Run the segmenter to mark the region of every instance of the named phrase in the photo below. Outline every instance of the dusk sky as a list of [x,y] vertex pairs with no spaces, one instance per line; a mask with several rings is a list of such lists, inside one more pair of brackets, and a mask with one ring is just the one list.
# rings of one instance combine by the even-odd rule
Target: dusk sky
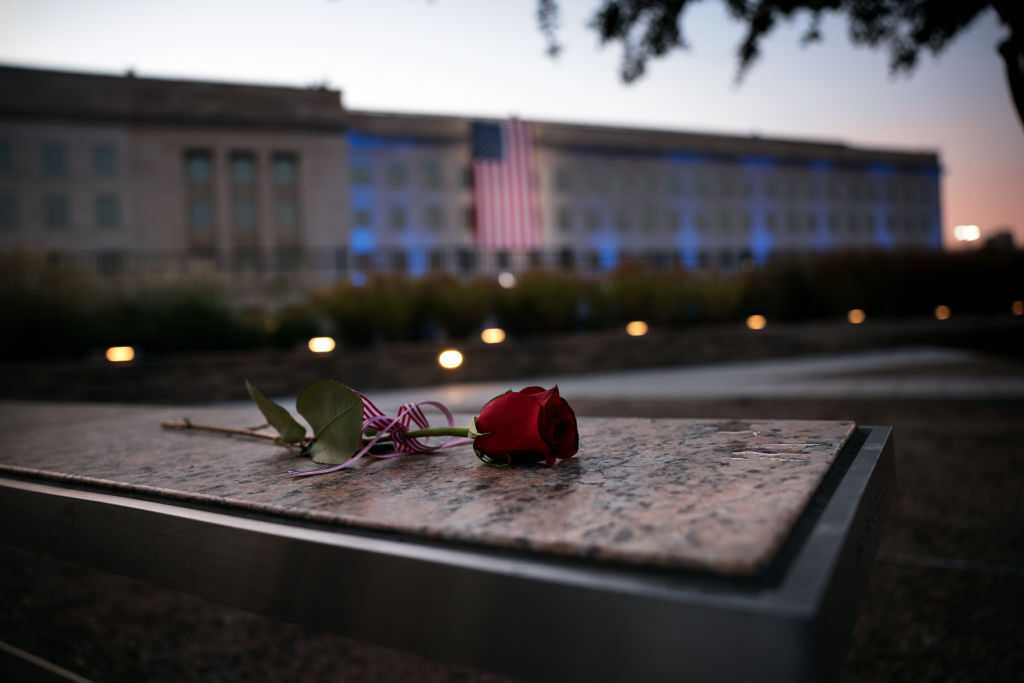
[[505,116],[747,134],[835,140],[853,144],[939,150],[943,165],[943,221],[948,244],[955,224],[976,223],[985,234],[1000,226],[1013,226],[1019,243],[1024,243],[1024,131],[1014,111],[996,45],[1003,33],[992,11],[982,16],[937,59],[927,54],[911,77],[890,77],[886,52],[855,48],[848,42],[846,21],[833,16],[824,22],[824,42],[806,49],[798,45],[807,17],[779,28],[765,43],[763,56],[740,86],[735,84],[735,50],[743,31],[716,1],[696,6],[685,15],[684,33],[692,48],[651,64],[646,78],[628,87],[618,80],[619,47],[599,48],[595,34],[585,26],[598,0],[562,1],[562,38],[565,50],[557,60],[548,59],[535,19],[536,1],[407,0],[176,1],[95,1],[7,0],[0,6],[0,63],[115,73],[133,68],[138,75],[303,85],[325,80],[342,91],[350,108]]

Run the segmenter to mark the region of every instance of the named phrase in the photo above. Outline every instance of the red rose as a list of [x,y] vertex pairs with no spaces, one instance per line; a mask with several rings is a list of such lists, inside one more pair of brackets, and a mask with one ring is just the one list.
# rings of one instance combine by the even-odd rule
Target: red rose
[[474,447],[482,454],[503,460],[535,461],[542,458],[551,466],[559,459],[571,458],[578,451],[579,441],[576,417],[571,407],[559,394],[557,386],[548,390],[532,385],[517,392],[510,391],[491,400],[482,409],[475,422],[476,431],[482,435],[475,438]]

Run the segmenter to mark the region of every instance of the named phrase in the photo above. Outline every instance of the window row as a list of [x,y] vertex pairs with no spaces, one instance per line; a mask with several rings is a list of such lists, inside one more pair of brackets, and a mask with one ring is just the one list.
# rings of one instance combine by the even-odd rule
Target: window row
[[[38,205],[38,213],[34,215],[24,215],[24,211],[32,211],[33,207],[26,207],[19,201],[19,197],[12,192],[2,192],[0,196],[0,228],[13,229],[25,224],[35,224],[42,223],[46,228],[61,229],[71,228],[74,224],[74,216],[71,196],[66,194],[52,193],[44,195]],[[104,193],[95,196],[92,203],[93,215],[93,225],[102,228],[116,228],[122,225],[122,214],[120,200],[117,194]]]
[[[227,154],[228,177],[232,186],[250,186],[256,184],[261,160],[256,152],[248,150],[233,150]],[[185,175],[191,185],[208,185],[213,183],[215,177],[216,155],[212,149],[191,149],[185,152]],[[275,151],[270,154],[270,178],[274,186],[293,186],[299,182],[299,154],[287,151]]]
[[[197,197],[190,200],[188,210],[188,223],[193,230],[199,232],[209,232],[217,223],[215,201],[210,197]],[[250,232],[255,233],[258,226],[258,210],[255,202],[248,199],[236,199],[230,203],[230,223],[241,232]],[[299,222],[299,207],[295,201],[282,199],[274,202],[272,206],[272,220],[275,225],[288,228],[295,228]]]
[[[433,232],[442,232],[449,226],[449,213],[443,206],[436,204],[424,206],[417,216],[413,216],[411,211],[405,206],[395,205],[389,207],[383,216],[377,216],[371,209],[355,209],[352,214],[352,226],[361,228],[386,227],[397,232],[404,231],[413,226],[414,222],[418,217],[420,224]],[[471,231],[475,223],[475,215],[472,207],[463,207],[460,217],[458,209],[454,218],[456,226],[461,219],[461,227]]]
[[[40,175],[45,178],[65,178],[71,176],[72,162],[68,144],[56,141],[45,141],[33,152],[37,156]],[[119,159],[117,146],[112,143],[99,143],[91,146],[88,151],[88,168],[93,175],[100,177],[116,177],[119,173]],[[15,148],[11,140],[0,140],[0,177],[14,177],[19,167]]]
[[677,195],[691,195],[699,197],[744,198],[764,196],[771,198],[851,200],[858,201],[918,202],[931,201],[934,197],[935,181],[930,179],[888,177],[884,180],[864,178],[835,178],[821,179],[788,175],[768,175],[760,179],[760,183],[738,171],[716,173],[712,171],[681,172],[668,170],[660,172],[610,169],[604,170],[592,165],[576,175],[563,167],[556,167],[550,175],[552,189],[557,193],[604,194],[615,191],[625,193],[643,192],[648,193],[664,192]]
[[392,161],[383,165],[374,165],[367,159],[354,159],[350,169],[350,182],[355,187],[370,187],[376,185],[384,186],[397,190],[405,189],[413,186],[432,191],[439,191],[451,189],[472,189],[474,181],[472,167],[447,168],[437,159],[429,158],[414,162]]

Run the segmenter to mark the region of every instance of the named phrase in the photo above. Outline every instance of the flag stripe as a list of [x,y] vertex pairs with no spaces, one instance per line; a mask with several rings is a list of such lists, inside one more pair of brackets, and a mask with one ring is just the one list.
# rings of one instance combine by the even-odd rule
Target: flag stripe
[[502,153],[499,159],[481,158],[474,159],[474,200],[476,208],[477,226],[477,244],[485,248],[512,249],[530,249],[540,244],[540,229],[536,193],[532,180],[533,158],[532,131],[529,124],[516,120],[500,123]]

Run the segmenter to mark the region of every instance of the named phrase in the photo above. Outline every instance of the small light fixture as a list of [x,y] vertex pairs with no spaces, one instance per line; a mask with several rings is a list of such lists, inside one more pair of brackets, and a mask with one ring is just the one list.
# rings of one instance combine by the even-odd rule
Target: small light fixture
[[334,351],[336,347],[336,341],[331,337],[325,336],[324,336],[310,338],[307,345],[310,351],[317,354],[325,354]]
[[135,356],[135,349],[131,346],[114,346],[106,349],[105,356],[107,361],[114,363],[128,363],[134,360]]
[[964,242],[973,242],[980,239],[981,233],[979,226],[975,225],[958,225],[954,227],[954,236],[957,241]]
[[760,314],[749,315],[745,322],[748,329],[756,331],[763,330],[767,325],[767,321],[766,317]]
[[499,273],[497,280],[499,285],[500,286],[505,289],[510,289],[515,287],[517,283],[516,277],[513,273],[506,271]]
[[445,369],[452,370],[456,369],[462,365],[464,360],[463,354],[459,351],[455,349],[447,349],[438,354],[437,361],[440,366]]
[[627,335],[634,337],[638,337],[645,336],[649,330],[649,326],[645,321],[639,320],[635,320],[628,323],[625,328]]
[[942,321],[947,320],[951,317],[952,313],[950,307],[945,305],[938,305],[934,310],[934,316],[937,320]]
[[480,336],[482,341],[486,344],[500,344],[506,340],[506,333],[502,328],[496,327],[489,327],[482,330]]
[[849,323],[855,325],[862,324],[866,319],[866,314],[863,309],[856,308],[849,311],[847,317]]
[[1024,316],[1024,301],[1020,300],[1015,300],[1011,306],[1011,310],[1014,316]]

